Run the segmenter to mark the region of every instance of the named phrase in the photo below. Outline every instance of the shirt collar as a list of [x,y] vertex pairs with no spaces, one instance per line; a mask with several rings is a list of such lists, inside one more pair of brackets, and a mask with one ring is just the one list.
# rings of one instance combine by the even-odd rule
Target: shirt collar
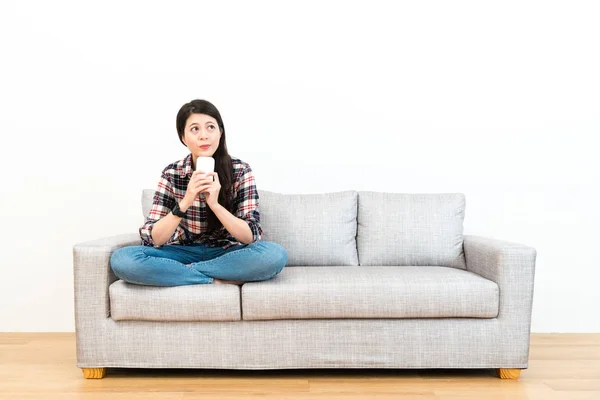
[[181,177],[190,176],[191,176],[193,172],[192,163],[192,153],[190,153],[182,160],[180,170],[179,172]]

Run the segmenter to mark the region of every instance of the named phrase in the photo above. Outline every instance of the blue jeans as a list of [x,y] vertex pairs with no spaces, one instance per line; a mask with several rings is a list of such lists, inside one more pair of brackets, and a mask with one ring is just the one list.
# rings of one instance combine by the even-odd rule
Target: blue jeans
[[110,264],[112,269],[117,277],[125,281],[135,284],[157,286],[172,286],[213,283],[213,278],[226,280],[259,281],[271,279],[283,269],[288,257],[286,249],[275,242],[259,241],[246,245],[242,244],[231,247],[225,250],[220,247],[208,247],[204,244],[180,245],[165,245],[157,248],[149,246],[129,246],[118,249],[111,255]]

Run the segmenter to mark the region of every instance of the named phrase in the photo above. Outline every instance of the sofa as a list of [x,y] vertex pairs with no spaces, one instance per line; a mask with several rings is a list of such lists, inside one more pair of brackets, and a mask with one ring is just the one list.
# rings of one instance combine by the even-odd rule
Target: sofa
[[[86,378],[103,378],[110,367],[131,368],[274,369],[327,368],[461,369],[492,369],[502,378],[517,378],[521,370],[528,367],[530,332],[536,250],[526,245],[487,237],[463,234],[466,199],[463,193],[390,193],[352,190],[317,194],[289,194],[258,190],[263,240],[279,243],[289,252],[286,267],[271,280],[232,285],[199,285],[159,287],[130,284],[116,278],[108,264],[112,253],[120,247],[142,244],[136,228],[129,233],[78,243],[73,246],[74,287],[77,364]],[[154,190],[142,190],[142,215],[148,215]]]

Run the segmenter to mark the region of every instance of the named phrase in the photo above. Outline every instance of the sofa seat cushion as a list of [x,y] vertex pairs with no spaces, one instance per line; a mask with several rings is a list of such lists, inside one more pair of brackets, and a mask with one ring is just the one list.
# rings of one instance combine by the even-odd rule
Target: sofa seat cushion
[[179,321],[232,321],[241,319],[240,294],[239,287],[235,285],[218,285],[206,284],[165,287],[148,286],[131,284],[120,279],[110,285],[109,290],[111,315],[113,320]]
[[461,317],[494,318],[499,314],[499,288],[496,283],[469,271],[449,267],[427,266],[319,267],[287,267],[269,281],[247,282],[242,287],[242,319],[247,320],[347,318],[445,318]]

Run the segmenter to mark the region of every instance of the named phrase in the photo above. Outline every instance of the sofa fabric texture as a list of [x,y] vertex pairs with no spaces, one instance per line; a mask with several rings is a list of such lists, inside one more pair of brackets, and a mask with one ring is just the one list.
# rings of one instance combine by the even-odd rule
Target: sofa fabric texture
[[283,194],[259,189],[259,206],[261,222],[263,229],[263,240],[278,243],[288,250],[288,261],[286,266],[320,266],[335,265],[358,266],[358,259],[356,240],[356,229],[357,207],[358,195],[356,191],[349,191],[321,194]]
[[457,317],[492,318],[498,315],[499,289],[496,283],[471,272],[445,267],[407,267],[399,268],[383,266],[379,267],[300,267],[284,269],[276,279],[259,283],[250,282],[242,286],[242,307],[244,320],[284,319],[363,318],[453,318]]
[[240,294],[239,289],[233,285],[226,285],[222,288],[216,285],[205,285],[204,290],[198,290],[198,285],[189,285],[170,287],[156,287],[132,284],[119,280],[110,285],[109,290],[111,309],[111,317],[115,320],[178,321],[232,321],[241,320]]
[[[527,245],[491,238],[462,234],[466,200],[462,194],[412,194],[348,191],[313,195],[289,194],[261,191],[259,204],[265,240],[277,242],[289,251],[288,265],[271,280],[234,285],[194,285],[175,287],[139,286],[120,281],[110,269],[110,257],[118,248],[141,244],[138,231],[79,243],[73,246],[73,260],[77,367],[273,369],[306,368],[527,368],[537,250]],[[141,194],[144,217],[150,209],[154,190],[147,189]]]
[[359,195],[357,241],[360,265],[369,266],[377,265],[404,266],[434,265],[465,269],[463,246],[463,223],[465,215],[465,196],[461,194],[413,194],[385,193],[361,191]]

